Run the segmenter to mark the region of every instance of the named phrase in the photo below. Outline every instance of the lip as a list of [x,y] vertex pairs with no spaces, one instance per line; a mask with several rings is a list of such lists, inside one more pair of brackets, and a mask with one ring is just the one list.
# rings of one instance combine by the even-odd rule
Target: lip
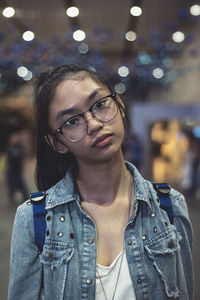
[[112,135],[113,134],[104,134],[102,135],[96,139],[92,145],[92,147],[103,147],[107,146],[110,141],[110,139]]

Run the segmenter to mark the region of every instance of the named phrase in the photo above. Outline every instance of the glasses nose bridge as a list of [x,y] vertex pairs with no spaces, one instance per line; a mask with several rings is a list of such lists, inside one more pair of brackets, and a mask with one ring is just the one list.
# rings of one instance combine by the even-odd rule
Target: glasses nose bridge
[[[90,109],[85,110],[82,114],[86,123],[92,119],[95,119],[96,121],[96,118],[92,110],[92,107],[88,108]],[[89,118],[87,117],[90,116]]]
[[103,126],[103,122],[98,119],[93,112],[91,107],[83,113],[84,119],[86,126],[87,133],[90,134],[95,130],[98,130],[96,129]]

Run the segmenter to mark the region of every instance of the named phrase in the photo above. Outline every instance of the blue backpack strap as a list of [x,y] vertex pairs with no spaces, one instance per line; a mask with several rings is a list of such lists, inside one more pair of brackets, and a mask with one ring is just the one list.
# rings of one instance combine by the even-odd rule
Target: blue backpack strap
[[33,209],[34,229],[35,237],[35,241],[40,251],[42,251],[45,240],[46,224],[46,216],[45,201],[46,193],[44,192],[38,192],[36,193],[32,193],[30,194],[30,198],[32,203]]
[[170,186],[166,183],[153,183],[153,186],[157,193],[157,195],[160,201],[160,208],[166,211],[168,215],[171,224],[172,223],[173,225],[173,209],[170,194]]

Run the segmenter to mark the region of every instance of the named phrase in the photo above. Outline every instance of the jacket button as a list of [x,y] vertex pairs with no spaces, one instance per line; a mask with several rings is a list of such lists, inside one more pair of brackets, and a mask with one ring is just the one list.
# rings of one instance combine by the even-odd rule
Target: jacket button
[[57,236],[61,238],[62,236],[63,238],[63,232],[59,232],[58,231]]
[[155,212],[152,212],[151,215],[152,219],[153,218],[156,216]]
[[154,232],[158,232],[156,231],[158,230],[156,226],[155,226],[153,230]]
[[142,240],[146,240],[146,235],[142,235]]
[[141,284],[141,279],[139,277],[137,280],[138,285],[139,284]]
[[51,258],[53,255],[53,253],[49,251],[48,250],[45,254],[45,255],[47,258]]
[[87,279],[86,277],[86,282],[89,286],[92,282],[92,278],[88,277]]
[[92,237],[88,237],[88,243],[91,244],[94,242],[94,238]]
[[31,201],[32,200],[28,200],[26,203],[27,206],[28,204],[28,206],[32,204]]
[[60,218],[59,218],[61,222],[64,222],[65,221],[65,217],[64,216],[60,216]]
[[48,229],[46,232],[46,236],[49,236],[50,235],[50,231]]
[[128,245],[132,245],[132,241],[128,241]]
[[170,249],[174,247],[174,243],[173,240],[171,240],[168,242],[168,246]]

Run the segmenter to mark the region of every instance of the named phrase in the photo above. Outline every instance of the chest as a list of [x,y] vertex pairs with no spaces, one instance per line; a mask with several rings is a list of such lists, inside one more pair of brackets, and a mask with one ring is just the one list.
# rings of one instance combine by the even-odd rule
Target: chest
[[124,233],[126,226],[128,222],[129,213],[127,212],[127,208],[124,204],[124,206],[121,210],[109,209],[108,208],[92,209],[85,207],[93,220],[95,224],[97,236],[97,263],[106,266],[110,265],[114,261],[117,256],[124,248]]

